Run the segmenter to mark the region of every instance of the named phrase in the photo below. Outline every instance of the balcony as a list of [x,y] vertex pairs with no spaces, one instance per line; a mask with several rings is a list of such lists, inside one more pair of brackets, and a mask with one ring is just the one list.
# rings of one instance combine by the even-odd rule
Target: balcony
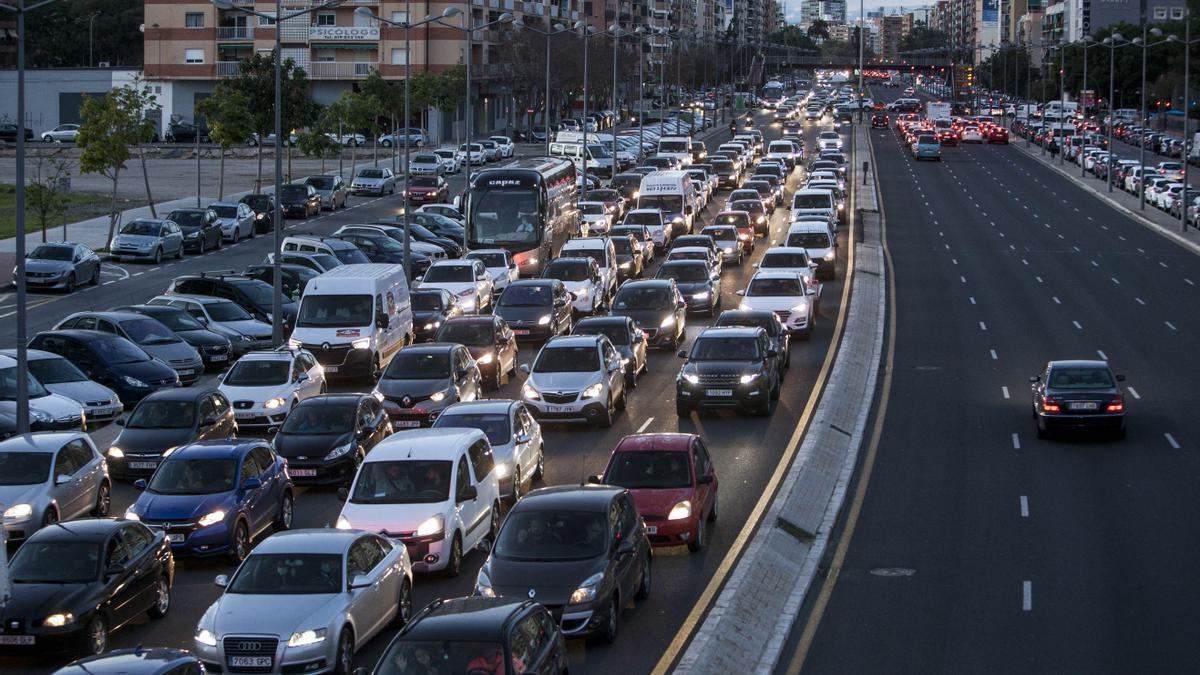
[[217,78],[234,77],[239,74],[239,69],[240,61],[220,61],[216,63],[216,74]]
[[343,80],[364,79],[369,76],[371,72],[377,69],[379,62],[309,62],[307,71],[310,79],[317,80]]
[[308,31],[308,37],[310,41],[319,41],[323,42],[334,41],[379,41],[380,30],[378,26],[311,26]]
[[217,39],[221,41],[249,41],[254,39],[254,26],[225,26],[217,27]]

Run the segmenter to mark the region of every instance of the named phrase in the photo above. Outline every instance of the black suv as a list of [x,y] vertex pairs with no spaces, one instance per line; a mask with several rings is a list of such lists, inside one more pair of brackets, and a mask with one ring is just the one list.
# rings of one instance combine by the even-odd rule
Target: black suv
[[677,416],[687,418],[695,410],[702,408],[732,408],[765,417],[770,414],[773,401],[779,397],[781,374],[781,355],[773,348],[763,328],[739,327],[705,328],[693,342],[690,352],[682,350],[677,353],[685,362],[676,379],[676,400]]
[[[321,274],[306,265],[284,262],[280,264],[282,290],[284,297],[298,302],[301,295],[308,282]],[[241,275],[265,282],[273,287],[274,281],[274,264],[264,263],[248,266]]]
[[675,260],[664,262],[660,267],[655,278],[674,280],[687,305],[687,310],[691,312],[701,312],[711,317],[721,305],[721,277],[713,274],[708,263],[701,260]]
[[782,358],[781,368],[787,369],[790,365],[790,335],[774,312],[769,310],[748,310],[739,309],[722,311],[714,323],[713,327],[730,327],[734,326],[759,327],[766,331],[770,345]]
[[687,304],[673,279],[650,279],[646,280],[632,280],[622,284],[612,302],[610,314],[614,316],[627,316],[633,319],[646,335],[649,347],[677,348],[684,338]]
[[280,200],[283,217],[298,216],[304,218],[314,215],[319,215],[322,207],[322,200],[314,187],[301,183],[289,183],[280,187]]
[[[273,306],[273,285],[258,279],[236,273],[232,270],[184,275],[175,278],[167,290],[167,294],[211,296],[230,300],[242,307],[256,319],[269,324],[273,323],[271,313]],[[283,322],[286,330],[294,326],[298,307],[297,303],[284,297],[282,304]]]

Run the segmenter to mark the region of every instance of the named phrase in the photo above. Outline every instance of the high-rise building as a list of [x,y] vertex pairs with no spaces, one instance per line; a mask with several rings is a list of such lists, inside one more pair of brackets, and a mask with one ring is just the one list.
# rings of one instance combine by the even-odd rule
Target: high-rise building
[[878,47],[875,51],[877,55],[885,59],[898,59],[900,43],[903,36],[903,18],[899,15],[884,15],[878,22]]

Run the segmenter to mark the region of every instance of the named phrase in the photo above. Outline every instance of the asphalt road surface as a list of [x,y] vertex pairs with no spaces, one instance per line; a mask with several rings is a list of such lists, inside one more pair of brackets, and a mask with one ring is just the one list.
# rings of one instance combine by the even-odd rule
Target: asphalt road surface
[[[687,420],[677,420],[674,407],[674,379],[680,363],[672,352],[652,353],[648,372],[631,395],[629,408],[610,430],[546,426],[546,484],[576,484],[605,467],[609,451],[623,435],[637,432],[682,431],[702,433],[712,453],[721,484],[721,520],[711,527],[707,550],[690,555],[685,547],[654,551],[655,585],[652,596],[622,615],[621,636],[615,646],[603,647],[577,640],[569,641],[572,673],[650,672],[670,644],[748,520],[793,433],[826,355],[839,312],[846,247],[843,227],[838,280],[825,283],[820,315],[811,342],[792,341],[791,363],[777,408],[770,418],[741,417],[731,412],[704,413]],[[270,238],[261,236],[215,253],[162,264],[105,265],[104,284],[68,295],[31,293],[29,335],[48,328],[71,312],[143,301],[165,290],[171,278],[178,274],[218,269],[239,269],[262,260],[271,247]],[[109,647],[156,646],[191,648],[197,619],[219,594],[212,577],[234,570],[225,560],[179,559],[170,616],[124,628],[112,636]],[[349,209],[306,221],[288,221],[288,231],[330,233],[341,225],[395,214],[399,198],[380,199],[351,198]],[[470,594],[483,553],[474,552],[465,557],[463,574],[455,579],[420,575],[415,582],[415,603],[418,608],[435,599]],[[296,527],[324,527],[333,524],[341,505],[333,489],[297,489]],[[744,288],[753,271],[749,261],[740,268],[726,268],[723,280],[723,308],[737,307],[735,291]],[[0,659],[0,672],[45,673],[64,662],[60,659],[24,660]],[[14,300],[10,293],[0,298],[0,344],[14,345],[12,317]],[[394,633],[391,629],[378,636],[357,655],[356,665],[373,666]],[[786,209],[779,209],[772,220],[772,235],[757,242],[754,261],[787,229]],[[117,483],[113,493],[112,514],[120,515],[137,495],[128,483]],[[99,447],[106,450],[118,431],[111,425],[93,433]],[[703,215],[705,222],[719,211],[727,193],[723,191]],[[492,396],[518,397],[520,381],[514,381]],[[763,117],[761,126],[769,142],[781,132]],[[688,317],[689,336],[712,319]],[[824,126],[806,125],[810,149]],[[729,136],[724,129],[708,142],[712,150]],[[536,352],[522,344],[520,361],[529,362]],[[451,178],[452,193],[462,188],[461,177]],[[796,171],[788,186],[794,190],[801,173]]]
[[[1200,281],[1200,258],[1112,209],[1055,172],[1011,147],[979,145],[944,148],[941,162],[913,162],[891,129],[870,131],[878,168],[890,261],[896,287],[894,358],[886,363],[892,377],[878,445],[867,448],[857,487],[865,492],[860,514],[847,516],[778,669],[786,673],[871,672],[1179,672],[1195,668],[1195,636],[1200,628],[1192,573],[1200,562],[1200,520],[1195,514],[1200,426],[1194,411],[1200,364],[1193,356],[1200,315],[1194,284]],[[1121,441],[1091,437],[1036,439],[1028,380],[1048,359],[1106,359],[1125,376],[1129,437]]]

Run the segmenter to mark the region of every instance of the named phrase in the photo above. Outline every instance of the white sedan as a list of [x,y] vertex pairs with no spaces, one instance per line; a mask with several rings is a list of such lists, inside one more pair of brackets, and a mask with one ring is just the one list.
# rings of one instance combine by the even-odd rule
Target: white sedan
[[251,351],[237,360],[226,374],[221,375],[219,389],[233,403],[237,425],[242,429],[267,429],[281,425],[292,408],[304,399],[325,393],[327,386],[323,369],[309,351],[298,349]]
[[456,296],[465,313],[481,313],[492,304],[495,286],[492,277],[481,260],[475,259],[450,259],[435,261],[420,279],[420,288],[442,288]]
[[968,126],[964,128],[962,140],[965,143],[983,143],[985,139],[978,127],[974,126]]
[[464,259],[482,261],[488,273],[492,276],[494,292],[501,291],[520,277],[518,267],[510,252],[505,249],[495,248],[497,249],[478,249],[465,254]]

